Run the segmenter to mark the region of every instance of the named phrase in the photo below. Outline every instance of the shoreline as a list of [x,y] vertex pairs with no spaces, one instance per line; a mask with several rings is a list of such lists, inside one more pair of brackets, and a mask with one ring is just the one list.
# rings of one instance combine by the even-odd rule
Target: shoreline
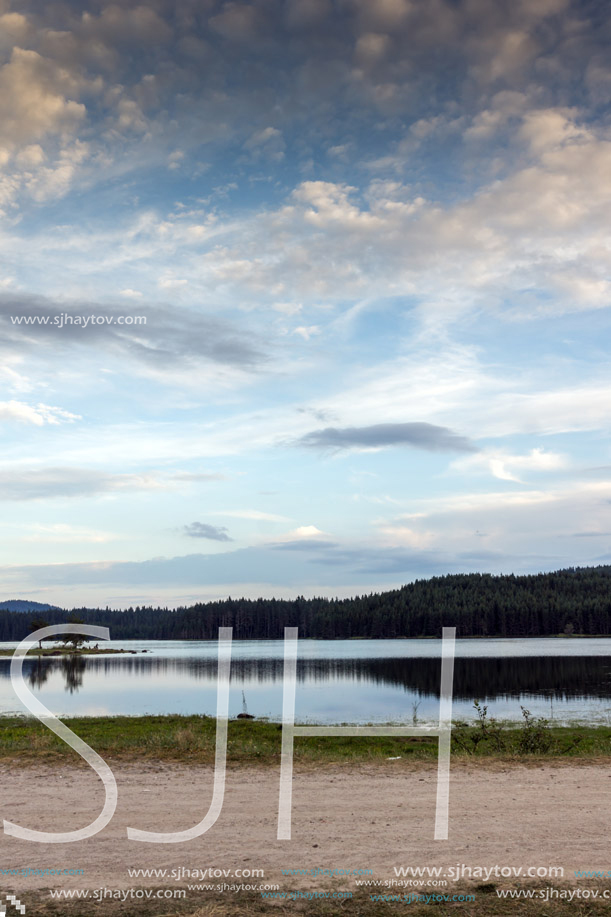
[[[212,765],[215,759],[216,719],[212,715],[136,715],[61,717],[62,721],[101,756],[127,761],[146,759],[189,764]],[[470,725],[455,723],[452,730],[452,761],[540,762],[593,760],[603,761],[611,757],[611,726],[555,726],[544,721],[508,725],[491,721]],[[438,740],[433,736],[389,736],[358,736],[296,737],[294,744],[295,765],[300,765],[376,763],[394,759],[403,762],[437,760]],[[60,763],[75,757],[71,749],[33,716],[7,715],[0,717],[0,761],[39,762],[46,760]],[[228,720],[227,761],[230,766],[276,766],[281,759],[282,723],[236,717]]]
[[[560,632],[554,633],[534,635],[530,634],[459,634],[455,635],[455,642],[471,640],[499,640],[530,641],[543,640],[606,639],[611,638],[611,633],[582,633],[576,632],[569,634]],[[439,634],[425,634],[412,636],[401,635],[373,636],[352,635],[348,637],[315,637],[299,636],[299,642],[304,641],[322,643],[332,643],[345,642],[422,641],[427,640],[441,642],[442,638]],[[128,642],[139,643],[197,643],[204,642],[216,644],[219,637],[157,637],[159,638],[131,636],[120,638]],[[232,636],[232,643],[271,642],[283,643],[283,636],[272,637],[258,636],[241,637]],[[20,640],[0,640],[0,643],[14,643],[16,648]],[[13,650],[1,650],[2,653],[11,653]]]

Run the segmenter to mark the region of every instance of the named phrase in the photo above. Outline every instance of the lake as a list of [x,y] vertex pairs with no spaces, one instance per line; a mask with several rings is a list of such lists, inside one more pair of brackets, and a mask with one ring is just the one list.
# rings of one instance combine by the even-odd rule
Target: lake
[[[520,720],[520,705],[559,724],[574,722],[611,725],[611,638],[457,639],[454,682],[454,719],[472,718],[474,698],[488,705],[490,714],[501,719]],[[23,665],[27,685],[42,702],[56,715],[80,715],[197,713],[214,715],[216,708],[216,643],[212,641],[123,641],[104,642],[103,646],[137,650],[137,655],[111,655],[65,659],[27,659]],[[299,641],[296,720],[301,722],[340,723],[432,723],[438,715],[441,640],[420,639],[416,640],[381,640]],[[232,649],[230,717],[242,712],[244,695],[249,713],[274,720],[281,719],[283,660],[283,641],[234,641]],[[9,678],[10,657],[0,658],[0,714],[24,712]],[[17,646],[4,642],[3,649]]]

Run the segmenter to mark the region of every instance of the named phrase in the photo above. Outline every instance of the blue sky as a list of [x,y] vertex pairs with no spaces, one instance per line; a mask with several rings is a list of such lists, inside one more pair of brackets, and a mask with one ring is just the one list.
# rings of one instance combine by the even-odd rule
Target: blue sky
[[286,0],[38,4],[0,0],[0,404],[1,594],[72,605],[180,604],[226,596],[354,595],[444,573],[477,571],[519,573],[611,560],[611,376],[609,362],[611,162],[609,19],[604,4],[541,0]]

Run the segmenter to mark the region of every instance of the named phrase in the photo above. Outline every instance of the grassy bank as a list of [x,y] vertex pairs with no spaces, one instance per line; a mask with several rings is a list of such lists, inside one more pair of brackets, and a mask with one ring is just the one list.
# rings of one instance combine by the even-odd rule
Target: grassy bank
[[[215,733],[216,725],[213,717],[168,715],[64,718],[64,722],[102,756],[135,760],[145,758],[205,764],[214,763]],[[455,757],[465,759],[495,758],[513,760],[600,758],[611,756],[611,727],[549,727],[536,720],[516,727],[484,722],[473,725],[457,725],[453,731],[452,752]],[[414,759],[436,759],[438,741],[432,737],[390,737],[370,738],[316,737],[295,739],[295,761],[302,764],[366,762],[383,761],[389,758]],[[39,763],[45,760],[80,760],[65,744],[33,718],[0,717],[0,760],[19,760]],[[260,721],[233,720],[228,724],[228,765],[277,764],[280,760],[281,724]]]

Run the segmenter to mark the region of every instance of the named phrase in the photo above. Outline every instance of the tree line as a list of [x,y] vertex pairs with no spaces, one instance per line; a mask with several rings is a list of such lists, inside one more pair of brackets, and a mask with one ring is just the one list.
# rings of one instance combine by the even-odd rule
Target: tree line
[[[281,639],[285,626],[299,626],[299,637],[319,639],[440,637],[442,626],[455,626],[459,637],[480,636],[534,637],[561,634],[611,634],[611,566],[599,566],[528,575],[452,574],[414,582],[394,590],[342,599],[315,598],[277,599],[228,599],[172,609],[139,606],[121,610],[94,608],[74,608],[71,613],[84,623],[109,626],[112,639],[184,640],[217,638],[219,626],[232,626],[235,639]],[[0,641],[11,641],[23,639],[29,632],[30,617],[23,613],[0,610]],[[65,623],[70,619],[66,611],[51,609],[43,615],[48,623]]]

